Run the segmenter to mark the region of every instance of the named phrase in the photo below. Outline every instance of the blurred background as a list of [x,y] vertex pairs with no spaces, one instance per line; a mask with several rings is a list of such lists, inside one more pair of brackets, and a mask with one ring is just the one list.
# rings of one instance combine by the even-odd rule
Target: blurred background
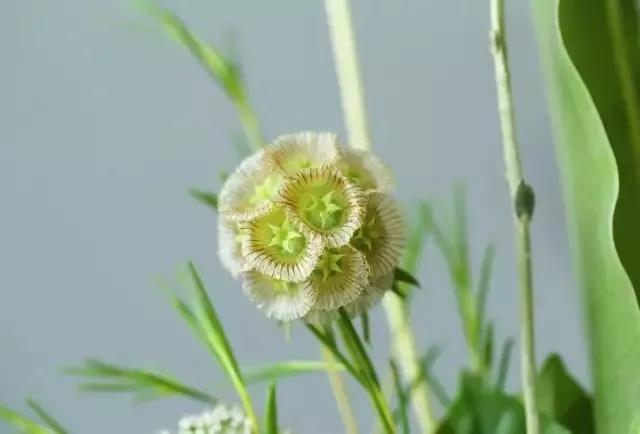
[[[232,138],[242,132],[234,111],[223,94],[194,60],[150,19],[136,12],[128,0],[90,1],[3,0],[0,11],[0,402],[23,411],[25,397],[36,397],[75,433],[143,433],[174,426],[181,415],[201,410],[199,405],[177,399],[133,405],[128,396],[79,395],[74,381],[57,371],[90,355],[127,365],[159,368],[234,403],[235,397],[214,362],[180,321],[155,283],[158,277],[172,278],[177,264],[193,258],[203,274],[241,363],[249,364],[289,359],[319,359],[318,346],[302,327],[295,327],[289,344],[278,327],[258,313],[216,259],[216,215],[187,196],[190,187],[218,190],[221,172],[232,170],[238,161]],[[518,304],[510,204],[504,174],[489,40],[489,2],[468,0],[391,2],[372,0],[353,5],[375,150],[395,169],[398,180],[397,197],[408,207],[417,200],[430,198],[438,209],[448,206],[455,183],[467,185],[472,253],[477,272],[483,247],[494,240],[497,251],[488,311],[496,323],[498,339],[518,335]],[[175,11],[202,36],[239,58],[267,139],[298,130],[332,130],[345,137],[322,1],[282,0],[263,2],[221,0],[168,0],[162,3]],[[561,352],[574,372],[585,383],[588,372],[577,288],[571,270],[560,189],[527,0],[508,1],[508,27],[518,125],[526,173],[538,196],[533,232],[539,361],[552,351]],[[412,300],[412,320],[421,350],[434,343],[444,348],[434,370],[452,392],[467,355],[445,262],[430,244],[418,275],[424,287]],[[343,430],[326,377],[318,374],[280,383],[281,423],[299,434],[339,433]],[[389,340],[381,307],[372,314],[375,359],[385,367]],[[368,432],[372,417],[367,398],[357,387],[351,389],[362,432]],[[510,389],[518,388],[519,368],[514,358],[509,378]]]

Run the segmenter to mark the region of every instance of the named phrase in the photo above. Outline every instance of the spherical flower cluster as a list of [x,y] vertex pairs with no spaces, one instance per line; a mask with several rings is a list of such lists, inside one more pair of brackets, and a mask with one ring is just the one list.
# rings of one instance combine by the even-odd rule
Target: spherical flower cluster
[[[231,407],[223,405],[218,405],[214,408],[203,412],[199,414],[184,417],[179,421],[177,434],[251,434],[251,422],[240,408],[235,406]],[[170,431],[160,431],[159,434],[170,434]]]
[[305,132],[280,137],[274,143],[245,159],[226,181],[219,196],[219,254],[222,264],[236,277],[242,279],[244,292],[270,317],[285,321],[301,318],[314,322],[324,322],[334,317],[340,307],[352,315],[360,314],[377,302],[392,285],[394,270],[404,247],[405,231],[401,213],[390,195],[394,187],[393,177],[388,168],[371,152],[341,148],[334,134]]

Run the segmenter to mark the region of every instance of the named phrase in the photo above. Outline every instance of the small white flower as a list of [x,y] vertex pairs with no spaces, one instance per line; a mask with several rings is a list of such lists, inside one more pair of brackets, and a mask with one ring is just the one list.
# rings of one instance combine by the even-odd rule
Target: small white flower
[[275,140],[273,144],[267,148],[267,154],[274,164],[281,172],[285,176],[292,176],[304,169],[320,166],[337,161],[339,154],[336,135],[332,133],[326,133],[302,132],[300,133],[281,136]]
[[[219,405],[210,410],[208,410],[196,415],[184,416],[178,423],[178,429],[177,434],[251,434],[251,422],[240,408],[235,406],[231,407],[223,405]],[[169,434],[169,431],[160,431],[164,434]]]
[[341,151],[341,157],[337,165],[340,170],[348,179],[356,184],[366,192],[376,192],[389,193],[393,191],[395,187],[395,180],[392,172],[375,154],[369,151],[350,149],[345,149]]
[[241,238],[239,224],[221,215],[218,218],[218,256],[223,266],[231,273],[234,278],[239,278],[242,272],[247,271],[251,268],[247,263],[242,253],[241,246]]
[[243,275],[243,288],[245,292],[252,301],[256,303],[257,307],[265,312],[268,317],[284,321],[288,321],[299,318],[307,314],[316,301],[317,293],[309,286],[304,282],[295,282],[273,279],[258,272],[252,271]]

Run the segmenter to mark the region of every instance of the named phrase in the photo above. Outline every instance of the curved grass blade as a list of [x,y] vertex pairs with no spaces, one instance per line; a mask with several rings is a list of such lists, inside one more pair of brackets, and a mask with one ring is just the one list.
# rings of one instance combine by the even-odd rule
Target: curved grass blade
[[48,427],[56,434],[68,434],[68,431],[54,418],[38,403],[32,399],[28,399],[27,404],[33,411],[45,424]]
[[88,381],[79,385],[80,390],[89,392],[112,393],[132,393],[136,399],[153,399],[170,396],[182,396],[209,404],[215,404],[219,401],[212,396],[195,388],[186,385],[168,376],[144,370],[127,368],[92,359],[88,359],[82,367],[68,368],[62,370],[67,374],[83,378]]
[[288,377],[292,377],[306,374],[331,371],[338,372],[346,370],[344,365],[337,363],[329,363],[318,361],[296,360],[289,361],[276,363],[264,366],[252,367],[246,367],[242,369],[245,380],[247,384],[254,384],[269,381],[273,381]]
[[514,342],[513,338],[508,338],[505,342],[502,349],[500,359],[497,375],[496,384],[496,388],[500,390],[504,390],[507,376],[509,369],[511,354],[513,348]]
[[277,399],[276,384],[272,382],[269,388],[266,401],[265,420],[264,419],[265,427],[265,434],[279,434],[278,421]]
[[[640,315],[633,286],[619,258],[613,236],[613,215],[619,189],[616,163],[608,136],[592,98],[567,49],[563,37],[572,25],[576,25],[592,13],[595,2],[584,3],[562,0],[532,3],[542,62],[544,69],[556,142],[556,152],[562,180],[575,267],[585,302],[594,383],[596,431],[603,434],[638,432],[640,426]],[[590,29],[591,34],[583,36],[597,38],[601,34]],[[610,82],[602,81],[599,85],[610,86]],[[570,10],[574,15],[564,14]]]
[[410,427],[408,413],[409,397],[407,392],[403,386],[401,377],[398,366],[392,358],[389,362],[390,365],[395,391],[396,392],[397,406],[396,412],[394,412],[394,419],[399,423],[402,428],[402,434],[410,434]]
[[25,434],[54,434],[53,431],[26,417],[5,407],[0,406],[0,420],[6,424],[20,430]]
[[205,191],[194,188],[189,190],[189,193],[194,199],[216,211],[218,210],[218,198],[217,194],[210,192]]

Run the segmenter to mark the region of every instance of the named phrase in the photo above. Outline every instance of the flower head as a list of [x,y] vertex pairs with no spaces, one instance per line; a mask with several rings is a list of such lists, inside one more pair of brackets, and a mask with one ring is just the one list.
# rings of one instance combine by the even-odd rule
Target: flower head
[[339,308],[344,308],[351,317],[364,313],[382,297],[392,284],[394,271],[404,246],[405,236],[401,213],[389,193],[393,188],[393,177],[384,164],[371,152],[340,149],[334,134],[305,132],[280,137],[271,145],[247,158],[226,181],[219,198],[219,255],[223,264],[234,276],[242,278],[244,292],[267,316],[285,321],[301,318],[307,321],[324,322],[336,317]]
[[240,408],[236,406],[218,405],[212,409],[198,414],[184,417],[179,421],[177,434],[249,434],[253,431],[251,422]]

